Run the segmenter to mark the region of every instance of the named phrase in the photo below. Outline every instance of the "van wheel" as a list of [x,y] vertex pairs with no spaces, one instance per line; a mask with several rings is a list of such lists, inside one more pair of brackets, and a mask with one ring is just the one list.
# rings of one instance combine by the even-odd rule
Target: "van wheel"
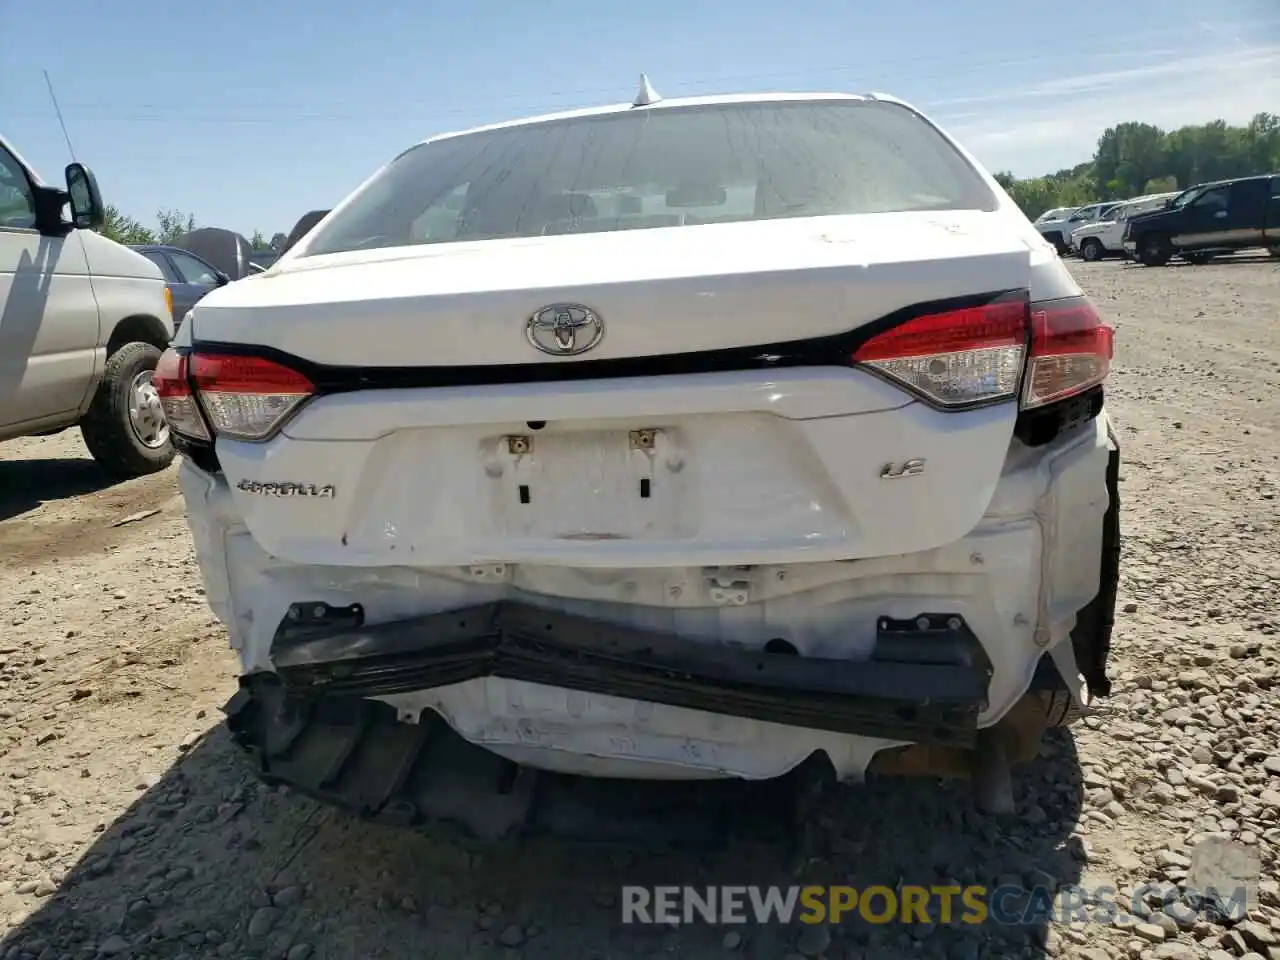
[[1158,233],[1144,235],[1138,242],[1138,259],[1146,266],[1164,266],[1169,262],[1174,252],[1170,240],[1166,235]]
[[1103,259],[1104,249],[1100,241],[1092,238],[1088,238],[1081,244],[1081,255],[1084,260],[1088,262],[1096,262]]
[[149,343],[133,342],[124,345],[108,358],[104,375],[88,411],[80,425],[85,443],[93,457],[106,472],[118,477],[134,477],[154,473],[164,469],[173,461],[174,453],[169,430],[153,381],[154,371],[162,352]]

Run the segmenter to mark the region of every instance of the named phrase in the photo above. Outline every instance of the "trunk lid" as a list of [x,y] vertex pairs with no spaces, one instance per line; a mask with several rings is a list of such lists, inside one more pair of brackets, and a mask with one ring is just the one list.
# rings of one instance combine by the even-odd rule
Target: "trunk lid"
[[[472,385],[355,389],[315,398],[268,444],[217,441],[219,460],[254,539],[275,556],[302,563],[472,567],[527,563],[600,568],[715,566],[866,558],[931,549],[960,538],[980,521],[1001,474],[1017,414],[1015,401],[964,412],[935,410],[885,380],[832,358],[831,365],[531,382],[501,381]],[[842,333],[922,302],[1030,286],[1030,249],[1014,230],[992,228],[992,214],[898,214],[654,230],[303,258],[212,294],[195,314],[195,341],[263,344],[312,362],[351,368],[575,363],[751,346]],[[538,308],[559,301],[585,303],[605,319],[607,334],[585,357],[549,357],[528,343],[524,323]],[[330,496],[280,495],[280,486],[328,491]]]
[[722,349],[846,332],[909,304],[982,291],[1026,286],[1029,251],[996,214],[963,213],[893,214],[782,220],[423,246],[282,260],[270,273],[214,292],[201,303],[194,335],[201,340],[266,345],[318,363],[357,366],[440,366],[580,362],[576,357],[549,356],[528,343],[524,328],[529,316],[551,303],[582,303],[602,318],[606,335],[584,359],[612,359]]

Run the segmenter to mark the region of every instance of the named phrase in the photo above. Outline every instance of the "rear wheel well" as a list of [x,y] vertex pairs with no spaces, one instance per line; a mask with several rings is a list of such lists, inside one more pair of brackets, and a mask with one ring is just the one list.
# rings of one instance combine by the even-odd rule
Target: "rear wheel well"
[[168,348],[170,337],[163,323],[155,317],[147,315],[134,315],[120,320],[116,325],[107,344],[107,352],[109,356],[113,354],[126,344],[133,342],[141,342],[150,344],[162,351]]

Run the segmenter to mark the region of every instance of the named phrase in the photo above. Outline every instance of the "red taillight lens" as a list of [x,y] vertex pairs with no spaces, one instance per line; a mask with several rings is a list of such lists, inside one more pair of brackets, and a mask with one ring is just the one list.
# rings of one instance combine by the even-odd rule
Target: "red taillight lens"
[[1030,322],[1028,302],[1018,299],[922,316],[908,321],[872,338],[855,351],[853,363],[869,368],[943,407],[961,407],[1016,397],[1023,368]]
[[263,358],[196,353],[191,355],[191,378],[215,434],[232,439],[261,440],[273,433],[285,419],[315,393],[314,385],[303,375],[281,364]]
[[178,433],[201,440],[209,441],[209,434],[193,394],[188,377],[187,357],[170,348],[162,354],[153,375],[153,383],[159,395],[166,420],[172,430]]
[[1075,396],[1105,381],[1114,351],[1114,330],[1103,322],[1093,306],[1084,296],[1032,304],[1019,300],[920,316],[867,340],[854,354],[853,363],[872,369],[939,406],[956,408],[1014,398],[1022,381],[1021,408],[1030,409]]
[[153,376],[171,430],[207,442],[213,435],[242,440],[261,440],[272,434],[284,420],[315,392],[313,384],[302,374],[275,362],[258,358],[196,353],[188,355],[178,353],[171,348],[162,355]]
[[1103,382],[1108,375],[1114,352],[1114,329],[1103,323],[1092,304],[1085,297],[1038,304],[1032,307],[1032,340],[1022,400],[1023,409],[1034,408],[1073,396]]

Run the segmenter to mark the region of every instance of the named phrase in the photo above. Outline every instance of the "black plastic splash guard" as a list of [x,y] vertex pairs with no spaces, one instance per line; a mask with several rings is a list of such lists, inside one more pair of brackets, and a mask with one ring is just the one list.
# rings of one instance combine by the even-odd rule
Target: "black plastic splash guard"
[[972,745],[990,673],[979,643],[961,617],[949,614],[924,614],[911,620],[877,619],[877,642],[869,660],[853,661],[764,652],[701,642],[673,635],[626,628],[515,602],[502,602],[367,627],[360,607],[334,608],[321,603],[296,603],[277,631],[271,654],[278,678],[289,695],[305,697],[377,697],[426,689],[492,676],[815,729],[917,742]]

